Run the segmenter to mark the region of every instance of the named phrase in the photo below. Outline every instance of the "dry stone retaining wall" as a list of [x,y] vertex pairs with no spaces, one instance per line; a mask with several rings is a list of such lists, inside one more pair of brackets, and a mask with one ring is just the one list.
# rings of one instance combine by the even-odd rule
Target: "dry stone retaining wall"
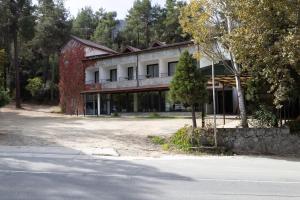
[[247,129],[239,128],[236,129],[218,129],[218,139],[219,145],[224,146],[231,150],[235,153],[240,154],[252,154],[275,155],[292,155],[300,157],[300,135],[291,135],[289,129],[272,128],[266,129],[249,128]]

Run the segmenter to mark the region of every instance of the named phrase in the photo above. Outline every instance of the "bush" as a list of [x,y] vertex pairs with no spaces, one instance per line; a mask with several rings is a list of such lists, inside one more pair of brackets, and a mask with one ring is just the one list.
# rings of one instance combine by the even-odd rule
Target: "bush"
[[157,113],[151,113],[149,116],[149,118],[160,118],[161,116]]
[[198,128],[194,129],[190,126],[185,126],[177,131],[170,139],[170,145],[175,147],[175,148],[186,152],[190,151],[194,148],[198,149],[197,148],[205,146],[213,146],[214,144],[213,131],[211,128]]
[[150,138],[152,142],[153,143],[157,145],[162,145],[166,144],[166,139],[159,136],[148,136],[149,140]]
[[279,124],[277,124],[277,119],[276,115],[265,106],[264,105],[260,105],[258,110],[254,113],[253,117],[254,121],[252,123],[253,126],[256,127],[267,128],[271,127],[275,127]]
[[8,104],[10,100],[10,98],[8,92],[7,92],[0,88],[0,108]]
[[28,79],[28,84],[26,86],[26,90],[30,92],[33,97],[36,97],[42,90],[43,86],[43,82],[41,78],[39,77],[34,77],[36,78]]

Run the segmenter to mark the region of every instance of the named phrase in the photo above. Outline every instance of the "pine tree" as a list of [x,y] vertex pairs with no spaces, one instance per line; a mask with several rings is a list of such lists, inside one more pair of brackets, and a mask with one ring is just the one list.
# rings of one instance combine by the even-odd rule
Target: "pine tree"
[[149,46],[151,38],[151,32],[152,26],[151,28],[152,20],[152,8],[151,1],[149,0],[136,0],[134,3],[133,7],[130,9],[128,14],[126,18],[126,27],[124,31],[125,37],[129,44],[140,48],[144,48]]
[[108,13],[104,13],[101,19],[100,19],[95,32],[94,33],[92,39],[97,42],[112,48],[113,46],[114,48],[114,42],[116,35],[116,26],[118,25],[118,21],[116,19],[117,13],[115,12],[106,12]]
[[201,72],[200,68],[197,65],[197,61],[193,57],[188,51],[184,51],[181,56],[177,65],[175,75],[171,82],[170,89],[170,97],[172,101],[176,102],[180,102],[187,105],[191,106],[192,114],[193,128],[197,127],[195,108],[196,104],[200,103],[201,104],[205,102],[207,97],[207,93],[206,84],[207,81],[205,77]]
[[91,39],[95,31],[98,24],[99,20],[103,17],[104,11],[103,9],[99,9],[95,14],[91,7],[86,7],[82,9],[81,10],[73,21],[72,31],[70,32],[76,36],[85,39]]

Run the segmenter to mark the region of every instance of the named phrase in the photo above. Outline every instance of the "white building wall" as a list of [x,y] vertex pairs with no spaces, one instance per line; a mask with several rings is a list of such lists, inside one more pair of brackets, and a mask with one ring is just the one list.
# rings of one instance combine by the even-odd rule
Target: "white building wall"
[[85,47],[84,49],[85,53],[85,57],[97,56],[102,55],[107,55],[108,53],[104,51],[97,49],[89,47]]

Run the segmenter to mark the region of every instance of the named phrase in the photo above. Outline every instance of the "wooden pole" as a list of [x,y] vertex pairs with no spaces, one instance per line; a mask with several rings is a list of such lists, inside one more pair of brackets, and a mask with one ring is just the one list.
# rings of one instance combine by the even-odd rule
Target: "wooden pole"
[[225,108],[225,86],[223,82],[222,85],[223,86],[222,89],[222,99],[223,103],[222,101],[223,109],[223,123],[224,127],[226,123]]

